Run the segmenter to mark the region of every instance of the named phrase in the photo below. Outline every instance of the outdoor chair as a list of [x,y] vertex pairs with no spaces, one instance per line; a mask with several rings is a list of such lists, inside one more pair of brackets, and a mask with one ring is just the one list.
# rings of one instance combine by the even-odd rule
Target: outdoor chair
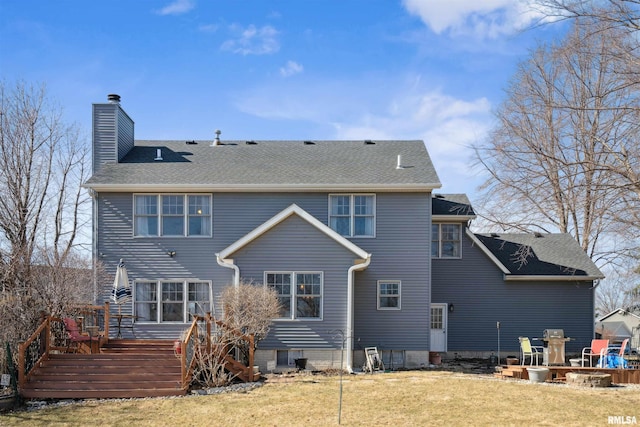
[[609,345],[609,340],[603,339],[593,339],[590,347],[583,348],[582,353],[582,357],[581,364],[583,368],[585,364],[585,357],[588,357],[589,363],[589,367],[593,367],[592,360],[593,357],[599,357],[598,361],[604,361],[604,356],[606,356]]
[[67,345],[67,352],[72,344],[74,344],[74,352],[78,351],[80,341],[81,342],[89,342],[89,346],[91,347],[91,336],[81,334],[78,326],[74,318],[64,318],[63,321],[67,335],[68,344]]
[[528,337],[519,337],[520,346],[521,350],[521,365],[524,365],[526,356],[530,358],[530,365],[533,365],[533,361],[535,357],[535,365],[539,365],[539,358],[543,353],[543,346],[532,346],[530,341]]

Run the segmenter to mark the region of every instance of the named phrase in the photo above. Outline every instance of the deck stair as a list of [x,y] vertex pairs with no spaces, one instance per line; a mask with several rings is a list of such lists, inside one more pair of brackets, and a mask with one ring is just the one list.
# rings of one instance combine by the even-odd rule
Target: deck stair
[[505,365],[500,367],[493,375],[497,377],[503,379],[511,378],[512,379],[528,379],[528,373],[526,370],[527,366],[517,365]]
[[110,340],[98,353],[90,354],[51,354],[48,360],[43,361],[30,379],[21,390],[21,395],[26,399],[43,398],[61,399],[72,398],[120,398],[174,396],[184,395],[186,391],[181,386],[181,369],[180,360],[175,356],[172,341],[156,340]]

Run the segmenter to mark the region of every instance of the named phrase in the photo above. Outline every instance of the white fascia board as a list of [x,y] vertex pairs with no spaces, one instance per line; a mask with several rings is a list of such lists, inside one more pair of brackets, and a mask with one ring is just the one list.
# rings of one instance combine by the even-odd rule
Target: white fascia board
[[510,272],[495,256],[468,228],[467,227],[466,232],[467,236],[472,240],[474,244],[486,254],[506,276],[510,274]]
[[370,255],[365,251],[340,235],[324,224],[295,204],[294,203],[249,233],[221,251],[218,255],[221,259],[225,259],[231,254],[240,249],[266,232],[292,215],[297,215],[340,244],[355,254],[360,258],[367,259]]
[[464,222],[478,218],[474,215],[432,215],[432,219],[434,223],[447,222]]
[[334,185],[320,184],[315,185],[303,184],[298,185],[288,184],[263,184],[230,185],[222,184],[217,185],[207,184],[129,184],[124,185],[104,184],[85,184],[81,186],[99,192],[217,192],[221,193],[238,192],[335,192],[339,191],[360,192],[428,192],[441,187],[441,183],[425,184],[405,184],[383,185],[355,184],[338,184]]
[[546,281],[567,282],[590,281],[598,280],[604,278],[604,276],[568,276],[546,275],[509,275],[505,274],[504,279],[506,281]]

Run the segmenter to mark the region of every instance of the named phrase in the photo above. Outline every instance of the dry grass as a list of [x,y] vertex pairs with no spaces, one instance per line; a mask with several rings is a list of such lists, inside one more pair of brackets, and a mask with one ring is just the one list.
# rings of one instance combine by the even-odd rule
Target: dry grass
[[[534,384],[524,381],[505,381],[476,375],[445,372],[409,371],[371,375],[344,376],[343,387],[342,424],[347,425],[546,425],[607,425],[609,416],[634,416],[640,424],[640,387],[614,387],[606,389],[588,389],[571,387],[561,384]],[[0,416],[0,425],[13,426],[65,425],[140,426],[227,426],[322,426],[338,424],[339,376],[300,376],[268,381],[265,385],[250,392],[168,399],[158,399],[89,401],[68,406],[13,413]]]

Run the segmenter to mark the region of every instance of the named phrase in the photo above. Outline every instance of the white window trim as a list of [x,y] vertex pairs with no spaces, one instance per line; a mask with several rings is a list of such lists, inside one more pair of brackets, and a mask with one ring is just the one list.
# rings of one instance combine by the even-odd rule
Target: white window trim
[[[460,223],[454,222],[440,222],[436,223],[431,223],[438,226],[438,234],[437,238],[438,250],[438,256],[432,256],[432,259],[449,259],[451,260],[462,259],[463,256],[462,251],[463,253],[463,239],[462,237],[464,225]],[[459,247],[459,256],[452,257],[450,256],[442,256],[442,225],[459,225],[459,233],[458,237]],[[431,244],[435,243],[434,242],[433,235],[431,239]]]
[[[209,305],[213,313],[213,295],[212,282],[209,280],[204,280],[189,278],[188,279],[182,278],[170,279],[172,278],[154,279],[142,279],[136,279],[133,284],[132,301],[132,306],[133,314],[136,315],[136,296],[135,287],[140,283],[153,283],[156,287],[156,301],[157,315],[155,320],[150,320],[144,321],[136,320],[136,323],[143,324],[190,324],[192,320],[189,315],[188,308],[189,287],[188,286],[189,283],[204,283],[208,284],[209,292]],[[162,321],[162,303],[161,299],[162,291],[162,283],[167,283],[169,282],[181,282],[183,286],[183,321]],[[147,304],[149,301],[145,301]]]
[[[268,274],[291,274],[291,285],[292,293],[290,294],[291,302],[291,316],[272,319],[275,321],[282,322],[303,322],[310,321],[314,322],[323,320],[324,298],[324,275],[323,271],[282,271],[279,270],[275,271],[265,271],[263,277],[264,286],[268,286],[267,279]],[[320,274],[320,317],[296,317],[296,297],[298,296],[296,290],[296,276],[299,274]]]
[[[350,206],[349,204],[350,211],[349,215],[350,219],[350,234],[342,237],[351,238],[376,238],[377,229],[377,199],[375,193],[330,193],[328,196],[328,225],[331,229],[332,208],[331,199],[334,196],[350,196]],[[373,199],[373,214],[372,235],[354,235],[355,225],[354,223],[356,215],[354,213],[355,206],[354,205],[354,196],[371,196]]]
[[[133,207],[132,212],[133,223],[132,230],[132,236],[135,238],[180,238],[184,237],[197,239],[200,238],[211,238],[213,231],[213,194],[209,193],[134,193],[132,200]],[[176,235],[162,235],[162,228],[163,216],[162,209],[162,196],[183,196],[183,230],[182,234]],[[158,213],[156,214],[157,222],[157,230],[155,235],[142,235],[136,234],[136,206],[135,202],[137,196],[155,196],[156,200]],[[209,196],[209,233],[205,235],[188,235],[189,219],[189,196]],[[153,215],[143,215],[149,217]]]
[[[397,311],[401,310],[402,296],[402,285],[400,280],[377,280],[377,310],[386,311]],[[398,307],[381,307],[380,302],[381,297],[380,290],[381,284],[398,284]]]

